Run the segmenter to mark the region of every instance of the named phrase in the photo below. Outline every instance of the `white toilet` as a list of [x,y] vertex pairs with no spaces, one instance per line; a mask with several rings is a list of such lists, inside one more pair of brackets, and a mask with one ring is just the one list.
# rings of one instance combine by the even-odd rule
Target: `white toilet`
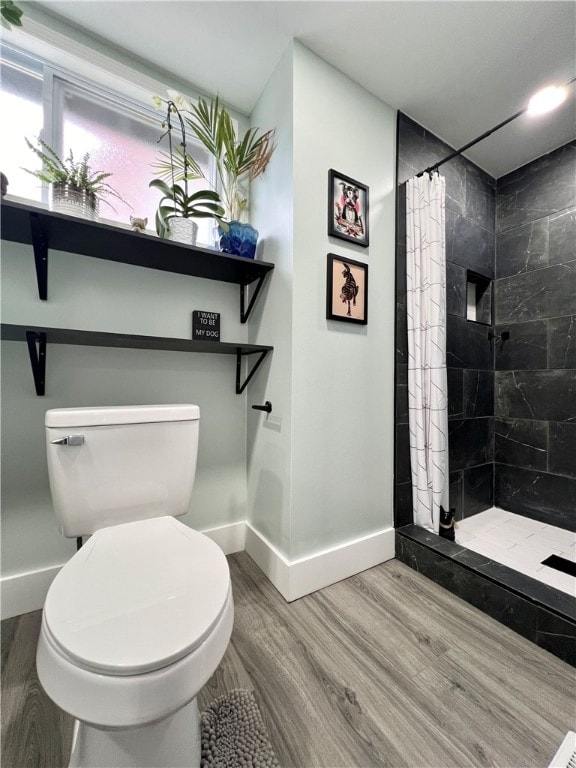
[[51,493],[61,532],[67,537],[91,536],[55,578],[46,598],[37,655],[38,676],[48,696],[76,720],[70,767],[197,768],[200,764],[199,716],[195,696],[216,670],[227,647],[233,626],[233,603],[228,563],[216,543],[174,519],[188,510],[195,475],[198,438],[199,408],[193,405],[148,406],[58,409],[46,411],[47,454]]

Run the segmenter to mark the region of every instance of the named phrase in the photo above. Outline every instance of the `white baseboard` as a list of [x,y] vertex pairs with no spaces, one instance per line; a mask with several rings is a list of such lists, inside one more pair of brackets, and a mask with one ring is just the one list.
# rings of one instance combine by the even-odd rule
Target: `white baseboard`
[[[283,555],[263,536],[247,523],[241,522],[201,531],[220,546],[226,555],[244,550],[248,553],[287,601],[291,601],[355,574],[394,557],[394,529],[390,528],[303,558],[290,561]],[[42,609],[50,585],[64,563],[50,567],[0,578],[1,604],[0,614],[3,619]]]
[[[44,604],[49,587],[64,563],[44,569],[7,576],[0,579],[1,605],[0,615],[2,619],[8,618],[41,609]],[[245,523],[241,522],[201,531],[220,546],[226,555],[245,550]]]
[[240,523],[229,524],[201,531],[199,531],[218,544],[226,555],[242,551],[245,549],[246,526],[245,522],[238,522]]
[[48,590],[52,582],[64,563],[39,570],[7,576],[0,579],[1,600],[1,619],[9,618],[40,609],[43,607]]
[[393,558],[395,554],[395,533],[392,527],[305,557],[290,561],[275,548],[266,538],[246,523],[246,551],[266,575],[283,596],[289,602]]
[[260,568],[284,598],[288,600],[288,596],[290,592],[290,561],[281,553],[260,533],[246,522],[246,540],[245,549],[247,553]]

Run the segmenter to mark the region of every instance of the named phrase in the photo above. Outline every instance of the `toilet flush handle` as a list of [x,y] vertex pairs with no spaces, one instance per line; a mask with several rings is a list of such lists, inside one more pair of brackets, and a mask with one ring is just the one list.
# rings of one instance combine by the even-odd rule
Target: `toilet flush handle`
[[84,435],[69,435],[64,437],[50,441],[52,445],[53,444],[57,445],[76,446],[80,446],[84,444],[85,440]]

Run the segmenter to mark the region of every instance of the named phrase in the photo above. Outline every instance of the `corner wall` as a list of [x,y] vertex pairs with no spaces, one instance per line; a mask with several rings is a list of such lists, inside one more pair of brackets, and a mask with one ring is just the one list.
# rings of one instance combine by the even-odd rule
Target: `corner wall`
[[497,185],[496,333],[508,331],[511,337],[496,347],[495,452],[496,502],[501,507],[565,529],[576,530],[576,357],[576,144],[572,142],[499,179]]
[[[246,519],[246,395],[235,395],[235,357],[173,352],[47,344],[46,396],[36,397],[26,343],[2,341],[2,609],[19,613],[40,608],[51,579],[75,551],[75,542],[61,536],[53,512],[46,467],[44,420],[46,409],[65,407],[192,402],[200,406],[200,436],[197,475],[190,511],[181,519],[192,527],[203,530],[219,526],[232,526]],[[239,321],[239,295],[237,286],[56,251],[49,252],[48,301],[38,299],[32,247],[2,241],[2,322],[159,336],[191,338],[192,309],[220,311],[223,341],[246,341],[246,329]]]
[[251,186],[251,221],[260,232],[257,257],[274,263],[275,267],[249,321],[249,342],[274,345],[274,352],[266,359],[265,368],[248,385],[248,405],[272,401],[273,410],[270,415],[247,408],[247,437],[248,523],[284,555],[288,555],[290,547],[290,517],[292,486],[292,435],[291,431],[292,409],[292,366],[293,344],[292,329],[293,261],[293,104],[291,96],[293,89],[293,49],[289,46],[268,83],[252,115],[252,124],[263,129],[276,128],[276,149],[264,176]]
[[[38,300],[31,247],[2,243],[2,322],[190,338],[192,309],[220,311],[222,340],[271,344],[275,347],[242,396],[235,395],[233,357],[65,346],[48,346],[46,397],[36,398],[25,343],[3,343],[3,573],[13,589],[16,581],[33,585],[17,595],[21,611],[38,609],[55,571],[74,553],[74,543],[61,538],[53,516],[46,471],[43,422],[46,408],[141,403],[196,402],[201,410],[199,462],[192,505],[185,521],[199,530],[224,528],[240,541],[246,519],[247,548],[290,600],[395,556],[392,518],[393,448],[394,199],[395,112],[296,42],[285,54],[265,90],[252,118],[255,125],[277,127],[278,148],[264,178],[253,186],[252,219],[262,236],[258,256],[276,265],[246,327],[239,322],[239,287],[63,253],[50,253],[48,302]],[[327,237],[327,185],[331,167],[370,186],[370,249],[361,248]],[[369,318],[365,328],[326,320],[326,256],[331,251],[369,264]],[[249,406],[270,399],[274,412],[268,417]],[[341,130],[353,118],[354,136]]]
[[[255,225],[271,239],[264,242],[263,257],[277,263],[261,315],[252,322],[253,341],[264,341],[273,327],[275,349],[267,388],[262,378],[250,385],[249,403],[273,401],[271,418],[248,410],[249,510],[247,549],[289,600],[392,557],[393,415],[394,229],[394,176],[395,112],[297,42],[293,44],[270,80],[251,119],[262,128],[277,124],[278,149],[262,180],[253,187],[252,214]],[[328,172],[332,167],[370,187],[370,247],[366,249],[327,236]],[[369,314],[367,327],[325,320],[327,253],[348,257],[369,264]],[[285,227],[288,212],[292,217],[290,234]],[[353,117],[354,132],[343,130]],[[286,153],[291,136],[290,163]]]
[[[35,395],[26,343],[3,341],[1,354],[2,488],[2,618],[40,608],[53,577],[75,551],[75,542],[61,537],[53,513],[46,468],[44,418],[47,408],[181,402],[198,403],[201,413],[198,467],[191,508],[181,520],[198,530],[208,531],[227,553],[243,549],[247,499],[246,478],[246,395],[235,395],[235,357],[48,344],[45,397]],[[247,341],[247,328],[240,323],[238,286],[71,254],[49,251],[48,301],[38,299],[32,247],[2,241],[1,282],[1,322],[162,336],[191,338],[191,312],[196,309],[220,311],[222,341]],[[53,47],[62,48],[69,69],[91,78],[96,70],[100,82],[119,92],[145,101],[168,86],[189,94],[196,92],[192,84],[127,55],[124,51],[81,32],[38,8],[29,7],[25,28],[8,33],[5,41],[21,39],[50,61],[54,55]],[[248,122],[244,116],[233,113],[243,127]]]
[[[448,412],[449,424],[450,507],[456,509],[456,520],[487,508],[493,505],[494,407],[493,345],[487,337],[494,327],[466,321],[466,269],[471,270],[493,280],[495,271],[495,180],[461,155],[443,166],[440,173],[446,177],[446,252]],[[407,116],[398,113],[398,174],[396,280],[396,472],[395,523],[397,528],[413,522],[408,417],[408,362],[406,316],[406,281],[405,216],[406,180],[449,154],[453,149]]]

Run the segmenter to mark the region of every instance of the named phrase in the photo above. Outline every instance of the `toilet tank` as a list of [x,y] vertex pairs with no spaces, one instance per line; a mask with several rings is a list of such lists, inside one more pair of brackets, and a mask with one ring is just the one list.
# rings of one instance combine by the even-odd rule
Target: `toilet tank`
[[91,534],[99,529],[123,523],[163,516],[180,516],[188,511],[196,471],[199,419],[199,408],[195,405],[153,405],[137,406],[77,408],[47,410],[45,419],[48,469],[51,493],[60,530],[67,538]]

